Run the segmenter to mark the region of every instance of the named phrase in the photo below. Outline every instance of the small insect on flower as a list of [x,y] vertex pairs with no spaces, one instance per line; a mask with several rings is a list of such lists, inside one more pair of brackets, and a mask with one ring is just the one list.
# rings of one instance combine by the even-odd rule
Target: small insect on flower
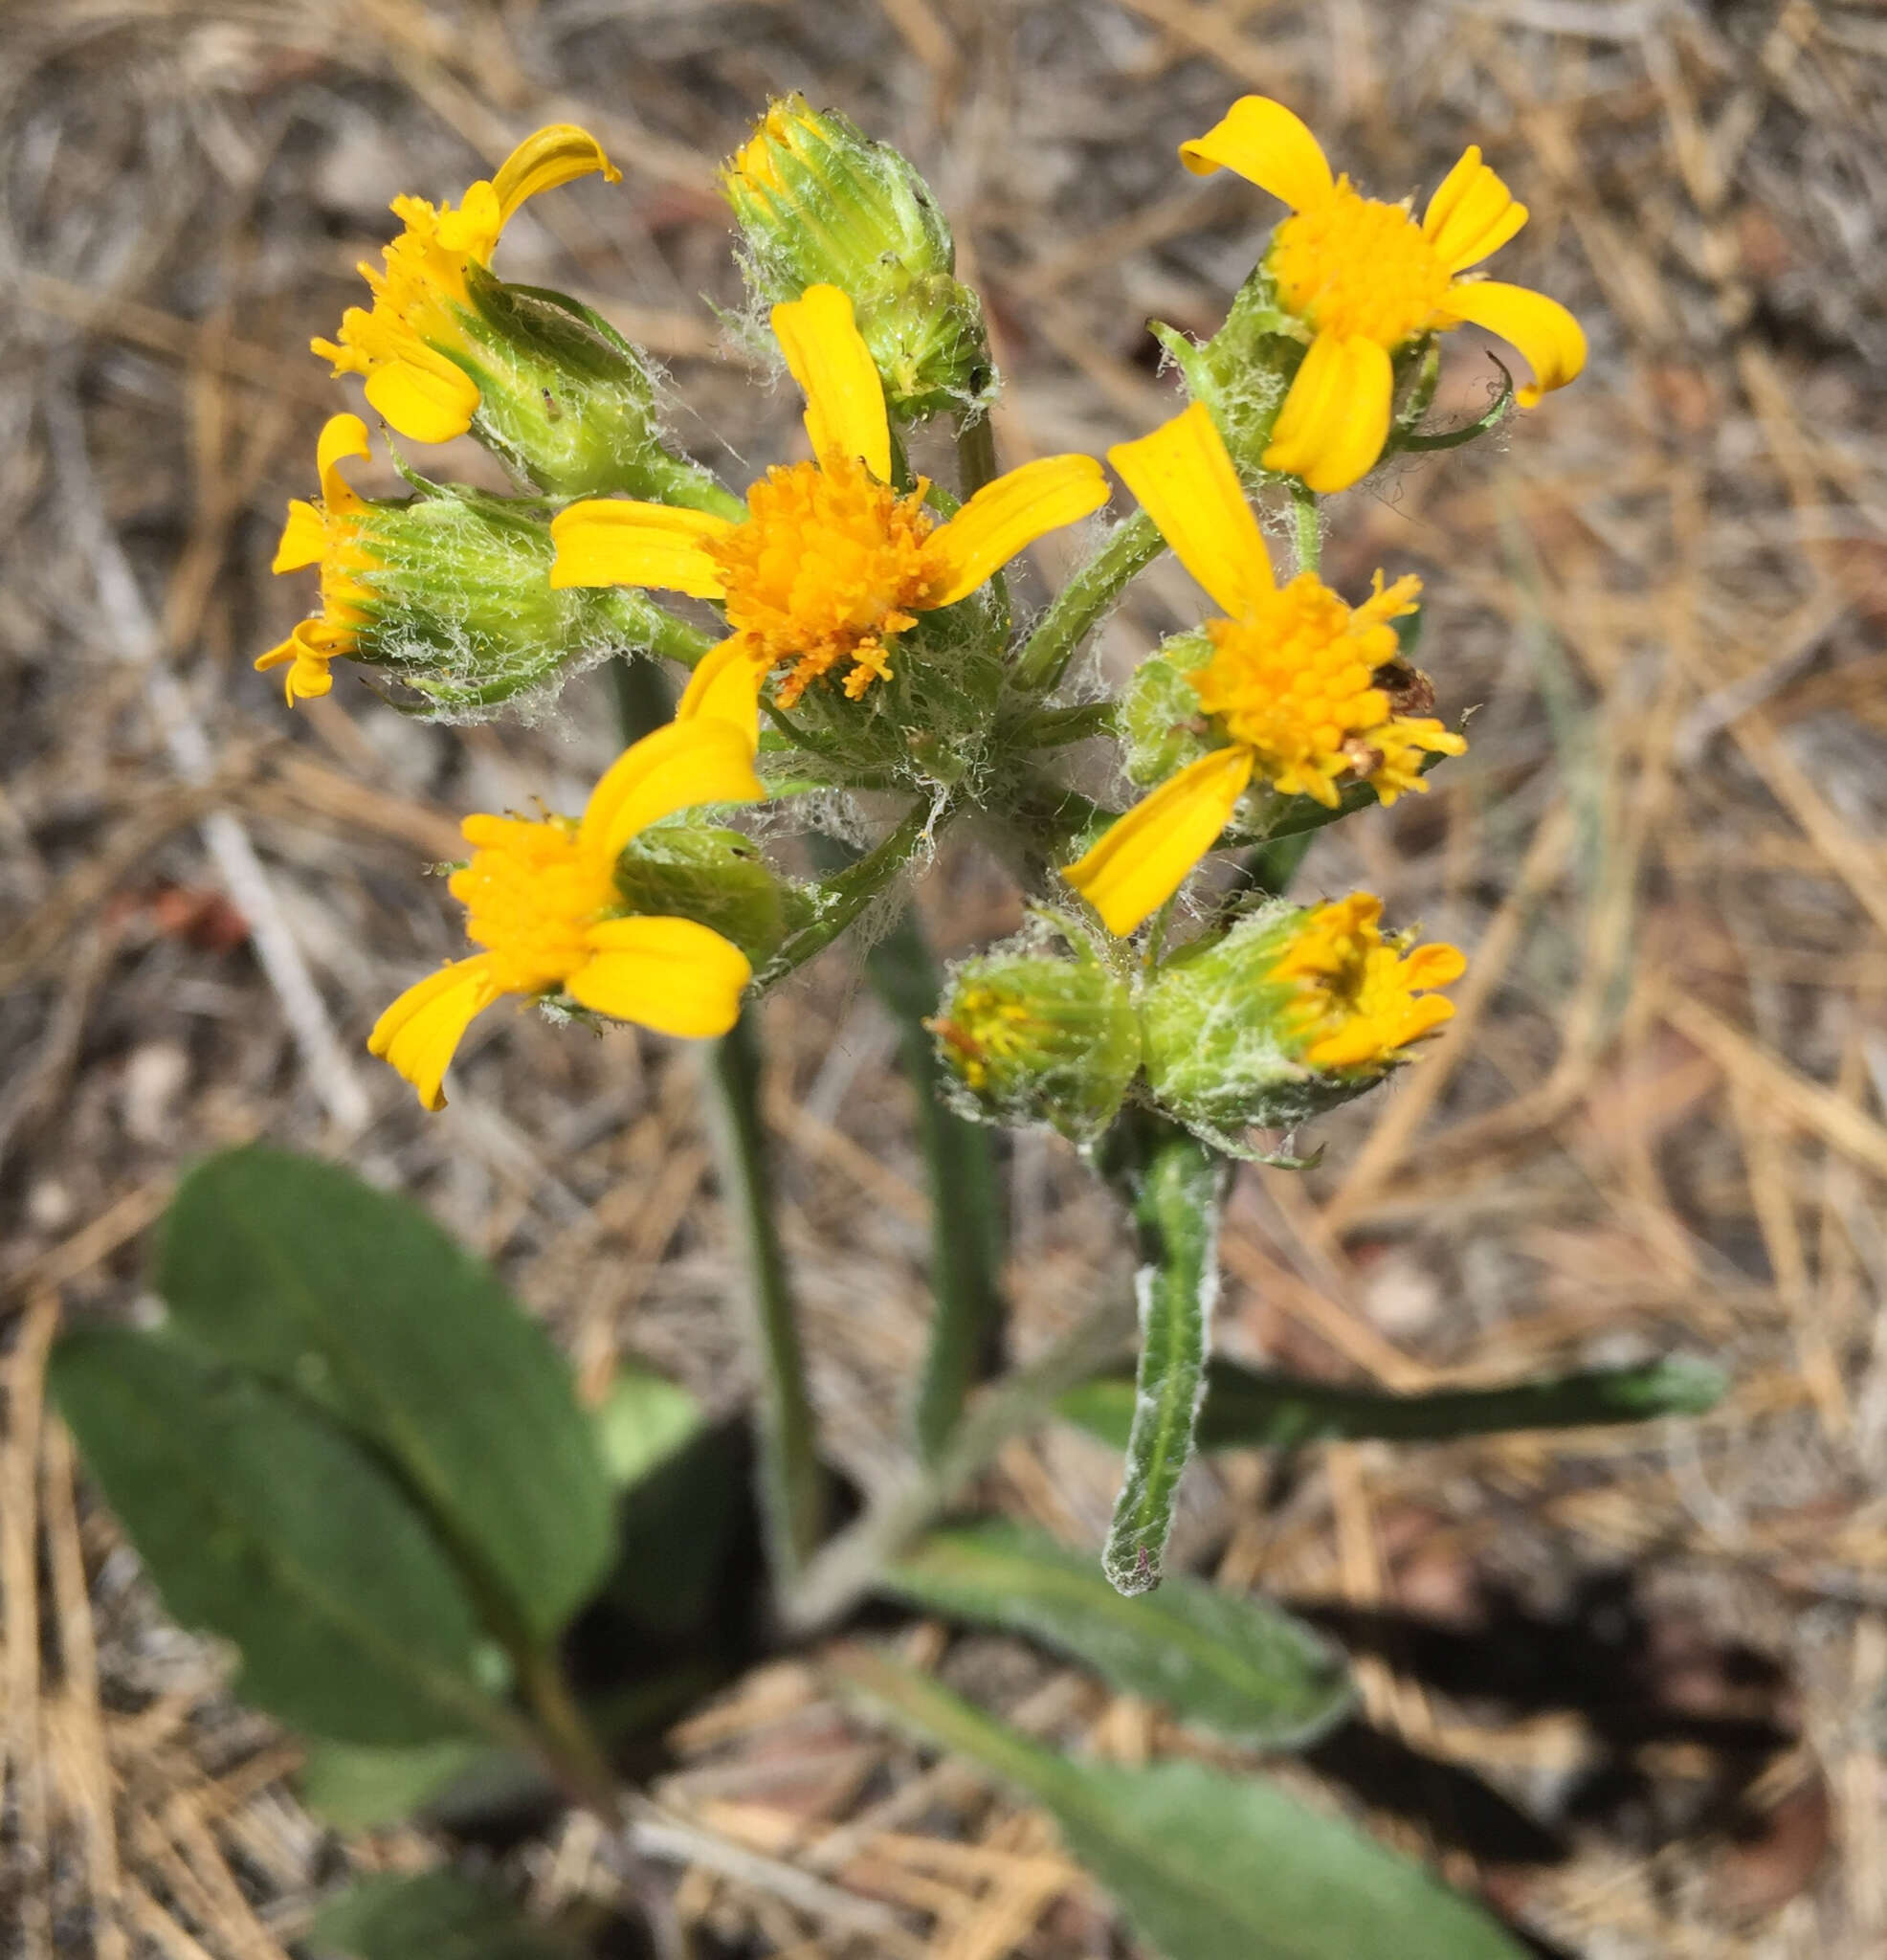
[[575,502],[553,520],[556,587],[627,585],[677,590],[723,602],[731,635],[701,660],[681,701],[678,716],[718,715],[755,732],[761,682],[775,666],[788,666],[776,697],[788,709],[811,683],[844,666],[845,696],[857,701],[874,682],[890,678],[892,646],[921,612],[954,605],[978,589],[1013,556],[1046,532],[1087,517],[1107,500],[1106,479],[1094,458],[1071,454],[1033,460],[988,484],[943,523],[926,507],[927,482],[901,494],[891,487],[892,445],[883,387],[847,296],[833,285],[814,285],[798,301],[774,306],[770,319],[788,368],[806,395],[805,423],[815,459],[774,468],[749,490],[744,521],[657,503],[610,499]]
[[1473,323],[1513,343],[1532,367],[1534,379],[1515,397],[1523,408],[1577,377],[1587,359],[1585,334],[1566,307],[1543,295],[1469,272],[1521,231],[1529,214],[1471,145],[1434,192],[1419,224],[1407,206],[1363,197],[1344,175],[1334,177],[1322,150],[1302,120],[1276,100],[1253,95],[1236,101],[1213,130],[1181,146],[1183,164],[1197,175],[1228,167],[1282,200],[1294,213],[1276,228],[1265,263],[1281,307],[1309,346],[1278,412],[1262,465],[1327,495],[1350,486],[1376,464],[1388,434],[1394,388],[1392,354],[1425,336]]
[[1277,587],[1259,528],[1208,409],[1197,403],[1143,439],[1109,450],[1110,459],[1184,564],[1229,615],[1208,623],[1212,657],[1189,677],[1201,705],[1225,742],[1174,774],[1112,826],[1065,875],[1117,935],[1131,932],[1176,892],[1202,857],[1212,848],[1254,776],[1284,794],[1303,794],[1335,809],[1343,780],[1366,780],[1386,806],[1406,791],[1425,791],[1421,754],[1460,754],[1467,743],[1435,719],[1399,714],[1379,677],[1398,657],[1392,619],[1410,610],[1420,582],[1406,576],[1352,608],[1308,571]]
[[504,994],[540,999],[560,997],[595,1013],[678,1036],[717,1036],[732,1027],[752,970],[747,957],[722,935],[690,919],[635,914],[625,904],[616,880],[617,858],[633,837],[660,819],[699,805],[758,800],[764,793],[741,731],[716,720],[668,724],[629,748],[600,779],[580,819],[473,815],[461,825],[473,858],[450,879],[449,890],[467,907],[467,936],[484,950],[445,967],[401,994],[377,1021],[367,1044],[413,1085],[426,1109],[443,1106],[443,1073],[472,1019]]

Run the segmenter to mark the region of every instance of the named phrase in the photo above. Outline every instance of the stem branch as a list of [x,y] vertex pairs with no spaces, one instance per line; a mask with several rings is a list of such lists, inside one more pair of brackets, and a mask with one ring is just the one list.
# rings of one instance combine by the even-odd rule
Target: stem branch
[[1110,531],[1094,554],[1071,577],[1019,653],[1013,670],[1013,681],[1018,690],[1044,696],[1058,682],[1077,646],[1129,583],[1166,549],[1165,541],[1145,510],[1137,510]]

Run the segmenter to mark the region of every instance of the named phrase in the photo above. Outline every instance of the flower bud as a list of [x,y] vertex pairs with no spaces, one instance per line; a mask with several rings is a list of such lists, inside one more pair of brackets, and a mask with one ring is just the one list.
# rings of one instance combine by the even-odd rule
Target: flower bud
[[1461,954],[1450,945],[1414,946],[1412,931],[1386,939],[1380,931],[1381,900],[1363,892],[1312,909],[1274,901],[1237,920],[1226,932],[1190,943],[1160,967],[1143,991],[1142,1015],[1148,1083],[1155,1102],[1205,1139],[1235,1154],[1252,1154],[1237,1139],[1250,1126],[1286,1130],[1366,1090],[1409,1057],[1410,1046],[1453,1016],[1453,1003],[1426,990],[1448,986],[1466,969]]
[[539,503],[450,487],[401,501],[364,500],[346,484],[339,464],[368,454],[366,431],[358,416],[331,417],[320,444],[321,501],[294,501],[273,567],[278,573],[320,566],[322,611],[256,662],[259,669],[286,666],[289,700],[320,696],[331,688],[330,662],[343,657],[386,669],[441,712],[469,715],[615,652],[662,648],[676,623],[640,593],[615,590],[552,590],[548,575],[554,553],[545,511]]
[[810,286],[829,282],[847,293],[895,413],[911,419],[983,407],[995,393],[980,300],[954,278],[954,244],[947,223],[921,176],[895,147],[873,142],[840,113],[811,110],[803,97],[795,95],[774,100],[747,143],[723,168],[720,183],[745,238],[748,282],[767,304],[796,300]]
[[623,492],[636,498],[731,511],[739,506],[703,469],[671,453],[663,444],[655,384],[640,354],[596,313],[563,293],[504,283],[475,263],[464,271],[469,298],[456,362],[479,387],[479,405],[470,423],[473,435],[538,487],[560,498]]
[[644,831],[630,843],[617,861],[614,882],[625,902],[633,912],[688,919],[709,927],[738,947],[758,969],[780,947],[788,927],[788,901],[799,897],[775,875],[753,838],[734,829],[673,820]]
[[938,1016],[929,1022],[941,1059],[960,1092],[954,1100],[966,1117],[1013,1126],[1047,1125],[1079,1145],[1095,1141],[1111,1124],[1141,1063],[1140,1030],[1128,988],[1078,936],[1067,935],[1068,955],[1048,951],[1038,931],[1033,949],[1027,943],[966,962],[953,970]]

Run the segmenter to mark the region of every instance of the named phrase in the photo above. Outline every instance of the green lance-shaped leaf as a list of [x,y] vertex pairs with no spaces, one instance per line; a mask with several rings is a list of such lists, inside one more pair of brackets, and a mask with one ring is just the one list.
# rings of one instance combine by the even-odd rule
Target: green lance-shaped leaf
[[1158,1585],[1180,1481],[1192,1452],[1195,1422],[1204,1388],[1212,1309],[1218,1288],[1217,1228],[1227,1171],[1226,1161],[1197,1139],[1164,1125],[1153,1130],[1133,1177],[1135,1217],[1142,1262],[1135,1278],[1141,1339],[1134,1409],[1121,1488],[1101,1563],[1109,1582],[1123,1594],[1142,1594]]
[[203,1358],[173,1340],[114,1329],[68,1334],[53,1355],[50,1386],[88,1464],[176,1619],[231,1639],[242,1652],[238,1695],[293,1726],[349,1742],[396,1747],[476,1733],[501,1734],[514,1726],[485,1685],[502,1675],[502,1659],[482,1638],[470,1598],[411,1501],[355,1439],[294,1397]]
[[515,1304],[492,1274],[410,1204],[373,1190],[339,1167],[259,1147],[213,1157],[187,1177],[166,1217],[156,1279],[177,1328],[217,1355],[307,1394],[380,1448],[424,1502],[450,1546],[488,1594],[496,1590],[515,1621],[539,1640],[554,1633],[597,1585],[611,1551],[611,1495],[592,1426],[576,1404],[567,1369],[541,1328]]
[[1136,1770],[1077,1762],[1041,1747],[921,1675],[863,1649],[850,1649],[836,1662],[840,1680],[909,1731],[980,1763],[1053,1812],[1070,1849],[1118,1901],[1141,1935],[1169,1960],[1524,1960],[1525,1949],[1479,1908],[1349,1826],[1302,1805],[1271,1783],[1174,1761]]
[[[1218,1358],[1208,1364],[1207,1393],[1195,1433],[1197,1448],[1292,1447],[1321,1440],[1366,1439],[1431,1441],[1523,1430],[1630,1423],[1668,1414],[1705,1413],[1726,1392],[1726,1377],[1710,1364],[1679,1355],[1642,1366],[1583,1371],[1497,1387],[1404,1393],[1343,1387],[1254,1371]],[[1135,1412],[1135,1384],[1122,1374],[1098,1377],[1059,1398],[1058,1414],[1116,1447],[1125,1448]]]
[[1285,1748],[1306,1746],[1346,1714],[1354,1700],[1343,1659],[1321,1637],[1287,1614],[1257,1599],[1232,1595],[1188,1576],[1170,1579],[1153,1597],[1126,1600],[1104,1581],[1089,1555],[1073,1552],[1042,1534],[991,1521],[935,1532],[886,1573],[885,1588],[925,1609],[1002,1627],[1033,1637],[1092,1667],[1120,1690],[1164,1704],[1188,1725],[1245,1747]]
[[317,1953],[346,1956],[346,1960],[576,1960],[577,1947],[550,1928],[529,1921],[504,1895],[447,1870],[413,1876],[379,1874],[359,1881],[320,1911],[307,1938]]
[[698,1399],[686,1389],[645,1368],[626,1364],[620,1369],[592,1417],[604,1464],[613,1489],[628,1490],[688,1442],[702,1427],[706,1416]]

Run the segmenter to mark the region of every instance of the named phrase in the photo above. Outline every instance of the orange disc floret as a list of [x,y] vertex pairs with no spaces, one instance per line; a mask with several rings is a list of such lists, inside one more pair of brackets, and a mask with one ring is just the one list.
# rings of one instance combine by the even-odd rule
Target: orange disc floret
[[611,858],[583,844],[575,822],[556,816],[544,821],[481,814],[465,818],[462,834],[475,848],[472,859],[450,878],[449,890],[468,909],[467,938],[489,952],[492,982],[502,992],[537,993],[560,984],[592,956],[587,931],[615,901]]
[[1388,349],[1433,326],[1455,323],[1445,305],[1454,275],[1405,206],[1364,197],[1342,176],[1327,200],[1288,217],[1277,229],[1267,262],[1285,306],[1315,328],[1346,339],[1360,335]]
[[1401,1051],[1452,1017],[1454,1003],[1426,990],[1451,985],[1466,969],[1460,950],[1442,942],[1414,947],[1412,932],[1386,940],[1380,930],[1382,900],[1364,892],[1310,911],[1270,974],[1273,980],[1296,983],[1299,995],[1287,1012],[1286,1024],[1301,1059],[1316,1068],[1336,1070],[1388,1067]]
[[886,642],[911,626],[947,581],[949,568],[930,546],[936,521],[924,507],[925,482],[903,496],[877,480],[859,462],[835,455],[823,461],[775,467],[748,492],[749,520],[708,541],[705,547],[724,585],[728,624],[744,636],[764,664],[792,663],[776,696],[789,709],[811,682],[846,659],[854,662],[843,691],[855,701],[874,679],[889,678]]

